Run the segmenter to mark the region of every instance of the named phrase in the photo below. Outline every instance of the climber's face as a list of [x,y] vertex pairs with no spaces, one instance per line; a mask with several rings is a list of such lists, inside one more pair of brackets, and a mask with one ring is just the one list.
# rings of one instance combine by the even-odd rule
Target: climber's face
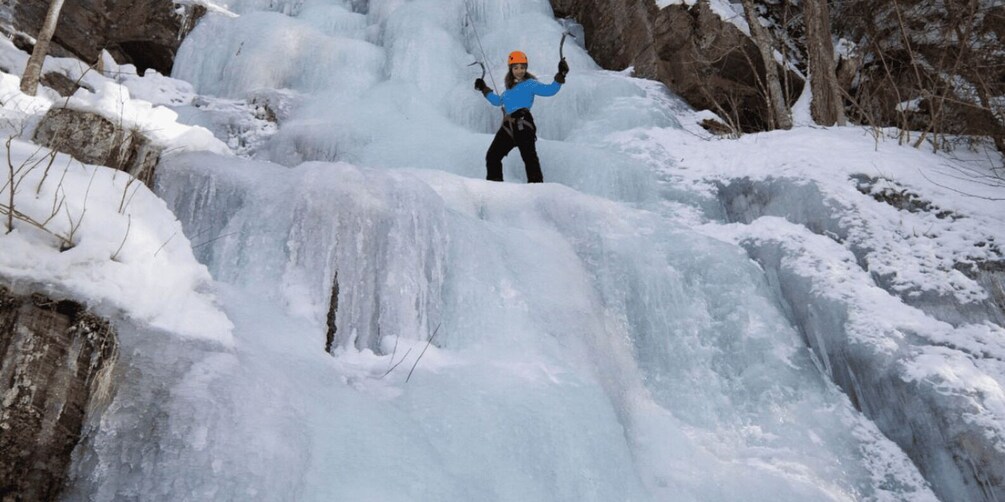
[[524,78],[527,72],[527,64],[515,64],[511,66],[511,70],[516,80],[520,81]]

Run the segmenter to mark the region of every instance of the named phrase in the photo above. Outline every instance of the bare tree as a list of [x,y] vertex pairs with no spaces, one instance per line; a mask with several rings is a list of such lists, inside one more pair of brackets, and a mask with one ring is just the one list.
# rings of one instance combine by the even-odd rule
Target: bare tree
[[51,0],[43,25],[38,34],[36,42],[31,55],[27,63],[20,87],[21,91],[32,96],[36,94],[42,67],[52,37],[55,31],[58,19],[64,0]]
[[811,114],[816,123],[822,125],[845,125],[846,121],[841,89],[838,82],[831,31],[830,15],[826,0],[803,0],[803,7],[810,85],[812,95],[811,106]]
[[792,121],[782,88],[776,61],[774,57],[775,48],[771,36],[759,22],[759,17],[754,7],[752,0],[741,0],[750,29],[752,38],[758,48],[765,68],[765,72],[768,106],[772,125],[780,129],[791,129]]
[[[939,150],[965,145],[975,147],[988,137],[1000,152],[1005,153],[1005,101],[999,98],[1005,94],[1005,52],[1001,51],[1000,34],[1005,18],[1005,5],[999,0],[957,0],[950,2],[933,2],[926,0],[847,0],[829,5],[835,15],[832,19],[836,31],[849,38],[858,40],[864,61],[855,77],[854,93],[854,101],[866,109],[879,126],[895,126],[901,129],[901,136],[917,146],[928,145]],[[861,119],[859,110],[854,107],[849,112]]]

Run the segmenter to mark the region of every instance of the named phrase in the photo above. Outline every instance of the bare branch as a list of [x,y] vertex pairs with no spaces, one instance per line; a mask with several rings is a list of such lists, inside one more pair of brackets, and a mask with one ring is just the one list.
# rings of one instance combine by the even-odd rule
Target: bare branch
[[440,326],[439,324],[427,341],[427,343],[422,351],[417,358],[408,374],[406,378],[406,383],[408,382],[412,373],[416,367],[419,361],[426,351],[431,343],[433,339],[436,335]]
[[923,172],[919,168],[919,173],[928,181],[939,187],[943,188],[964,196],[992,201],[1005,201],[1005,197],[992,197],[982,196],[967,192],[951,187],[945,185],[935,181],[930,178]]
[[[392,366],[380,377],[381,379],[385,377],[389,374],[399,365],[405,360],[412,349],[410,347],[400,360]],[[412,375],[410,371],[409,376]],[[393,354],[392,356],[392,362],[393,360]],[[407,378],[406,381],[407,383]]]
[[156,257],[163,248],[172,240],[175,235],[177,235],[177,232],[175,232],[156,250],[153,256]]
[[119,253],[120,253],[128,237],[131,226],[131,214],[127,216],[127,228],[122,241],[120,245],[116,251],[112,255],[110,259],[116,261]]

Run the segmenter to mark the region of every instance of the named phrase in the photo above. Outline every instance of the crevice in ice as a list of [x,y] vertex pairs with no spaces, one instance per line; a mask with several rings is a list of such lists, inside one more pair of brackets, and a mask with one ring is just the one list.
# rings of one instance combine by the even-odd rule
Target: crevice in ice
[[333,276],[332,284],[333,284],[330,297],[330,304],[327,317],[327,326],[325,351],[330,353],[336,337],[337,329],[337,321],[339,286],[337,270]]

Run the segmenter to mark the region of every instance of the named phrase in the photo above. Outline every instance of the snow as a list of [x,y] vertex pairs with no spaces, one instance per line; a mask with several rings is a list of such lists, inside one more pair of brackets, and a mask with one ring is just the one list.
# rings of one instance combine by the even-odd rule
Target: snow
[[233,12],[226,7],[216,2],[209,0],[173,0],[173,4],[179,6],[191,6],[196,5],[204,7],[211,12],[216,12],[233,17],[237,17],[237,14]]
[[911,100],[910,100],[899,103],[895,108],[898,112],[916,112],[920,111],[923,100],[920,98],[916,98]]
[[[211,341],[226,346],[232,345],[231,323],[218,307],[209,291],[213,282],[205,266],[197,262],[176,218],[159,198],[127,174],[103,167],[86,165],[61,154],[50,157],[48,151],[25,140],[31,137],[41,115],[54,105],[98,113],[127,129],[140,130],[170,154],[191,150],[210,151],[229,156],[231,151],[207,130],[178,123],[175,111],[130,97],[129,89],[88,69],[77,60],[47,58],[43,70],[63,73],[85,85],[73,96],[65,98],[42,86],[36,98],[19,93],[20,78],[4,73],[0,78],[2,129],[11,143],[7,150],[16,185],[14,208],[34,222],[47,222],[43,230],[19,220],[8,233],[6,213],[0,244],[0,274],[10,281],[44,285],[56,294],[85,298],[96,310],[146,323],[152,328],[191,339]],[[171,95],[180,95],[192,87],[154,74],[140,80],[132,66],[105,67],[120,80],[132,81],[139,88],[157,89]],[[0,41],[0,64],[21,74],[28,58],[7,40]],[[4,202],[10,200],[10,174],[4,177]]]
[[[1002,260],[995,240],[1005,233],[996,189],[961,177],[961,168],[986,169],[985,151],[934,154],[897,143],[886,130],[807,127],[719,140],[696,125],[710,112],[691,110],[659,84],[599,69],[581,45],[564,47],[572,71],[560,94],[534,104],[545,185],[527,185],[516,153],[503,164],[507,184],[484,182],[484,154],[500,117],[471,86],[481,59],[500,82],[509,50],[528,52],[531,72],[550,83],[563,26],[544,0],[372,0],[364,12],[355,1],[237,0],[220,3],[183,42],[171,77],[106,61],[106,77],[59,58],[45,64],[89,85],[65,102],[147,131],[166,148],[152,192],[119,172],[58,157],[38,196],[41,169],[32,170],[19,187],[16,207],[42,220],[65,192],[66,212],[47,227],[59,235],[88,207],[71,249],[60,252],[57,237],[22,223],[0,238],[0,277],[81,297],[118,322],[122,376],[113,402],[74,454],[69,500],[155,499],[451,500],[936,500],[931,483],[955,500],[968,499],[965,482],[951,479],[951,458],[936,469],[915,459],[958,455],[915,417],[942,419],[954,437],[980,438],[992,460],[1005,449],[1005,331],[980,277],[967,267]],[[2,41],[0,88],[7,135],[25,131],[9,148],[16,167],[36,152],[26,139],[45,110],[64,100],[45,88],[33,99],[17,92],[18,74],[27,56]],[[883,407],[876,394],[901,397],[905,408]],[[333,320],[328,309],[336,282],[339,308]],[[914,203],[912,212],[883,201],[885,197]],[[324,352],[330,321],[335,327],[332,353]]]
[[[50,164],[36,146],[20,140],[13,140],[9,151],[18,187],[14,208],[38,223],[50,219],[45,231],[18,221],[11,232],[7,232],[7,214],[0,239],[0,275],[14,283],[39,284],[54,288],[55,293],[85,299],[100,313],[126,317],[174,335],[215,342],[225,346],[232,345],[231,324],[207,291],[212,282],[206,267],[196,261],[178,222],[161,199],[126,174],[109,168],[81,164],[62,154],[55,156]],[[5,202],[10,190],[9,183],[4,185]]]

